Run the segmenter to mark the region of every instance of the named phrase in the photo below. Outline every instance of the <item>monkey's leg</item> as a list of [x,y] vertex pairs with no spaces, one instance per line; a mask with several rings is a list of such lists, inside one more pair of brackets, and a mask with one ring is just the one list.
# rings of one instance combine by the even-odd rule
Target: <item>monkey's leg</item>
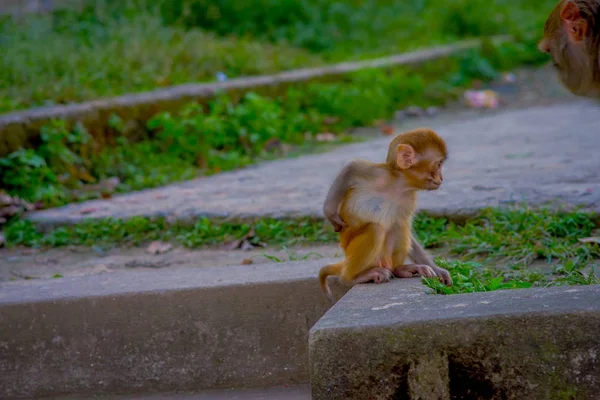
[[397,239],[397,230],[395,226],[387,232],[382,253],[380,257],[378,266],[392,271],[394,263],[393,262],[393,254]]
[[391,271],[385,268],[378,267],[385,242],[385,230],[381,225],[375,224],[368,224],[362,232],[354,237],[349,243],[346,249],[346,256],[340,277],[344,281],[353,284],[363,283],[373,281],[377,283],[381,283],[389,281],[392,277]]

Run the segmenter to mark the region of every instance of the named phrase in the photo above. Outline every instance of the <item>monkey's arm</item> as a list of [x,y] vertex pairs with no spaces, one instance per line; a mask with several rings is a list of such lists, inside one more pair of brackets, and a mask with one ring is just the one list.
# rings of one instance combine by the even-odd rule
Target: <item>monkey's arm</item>
[[339,207],[347,193],[356,183],[356,177],[361,174],[364,174],[368,171],[366,165],[359,161],[352,161],[345,166],[338,175],[330,187],[323,206],[323,214],[333,226],[335,231],[338,232],[347,225],[341,218],[339,214]]
[[432,268],[445,284],[449,286],[452,285],[452,280],[449,273],[446,269],[436,266],[433,259],[415,237],[414,234],[411,237],[411,247],[409,251],[409,258],[417,264],[422,264],[430,266]]

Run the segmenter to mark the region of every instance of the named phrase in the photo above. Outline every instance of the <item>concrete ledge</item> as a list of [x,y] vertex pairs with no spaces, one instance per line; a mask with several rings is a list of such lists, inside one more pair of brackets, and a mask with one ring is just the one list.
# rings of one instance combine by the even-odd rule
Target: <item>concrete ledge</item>
[[529,399],[597,399],[600,391],[600,286],[568,287],[503,291],[462,295],[442,296],[425,294],[419,280],[397,280],[389,284],[356,286],[313,327],[310,333],[310,369],[313,400],[358,399]]
[[[113,273],[95,276],[9,283],[0,286],[0,398],[38,398],[43,396],[187,391],[191,392],[208,388],[245,387],[264,387],[308,382],[308,330],[329,309],[316,279],[319,268],[330,260],[163,271]],[[346,289],[337,286],[336,293],[340,297]]]
[[[234,79],[224,82],[196,84],[191,83],[147,92],[91,101],[75,104],[36,108],[8,113],[0,115],[0,157],[18,149],[26,144],[37,135],[42,126],[55,119],[62,119],[71,123],[80,122],[92,132],[102,132],[106,127],[111,114],[119,115],[132,134],[143,128],[146,121],[158,112],[165,111],[175,111],[188,102],[210,99],[220,91],[233,91],[240,93],[251,90],[301,82],[322,78],[343,75],[363,69],[410,65],[449,56],[458,52],[479,47],[483,41],[476,39],[472,39],[445,46],[440,46],[377,59],[354,62],[346,62],[323,67],[292,70],[272,75],[256,76]],[[496,44],[510,40],[509,36],[496,36],[489,39]]]

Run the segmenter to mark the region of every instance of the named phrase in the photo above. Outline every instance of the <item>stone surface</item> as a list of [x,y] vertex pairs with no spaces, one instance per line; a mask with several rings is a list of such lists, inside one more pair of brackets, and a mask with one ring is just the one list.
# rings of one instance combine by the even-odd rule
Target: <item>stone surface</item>
[[378,285],[357,285],[320,320],[309,332],[312,400],[393,399],[557,399],[595,399],[600,389],[600,286],[567,287],[514,290],[447,296],[426,294],[417,278]]
[[120,396],[90,396],[88,397],[74,396],[54,398],[53,400],[311,400],[310,388],[309,385],[297,385],[295,386],[289,386],[260,389],[232,390],[217,390],[205,391],[198,393],[171,393],[140,395],[141,394]]
[[[0,284],[0,398],[37,398],[41,396],[142,393],[182,391],[191,392],[211,388],[248,387],[265,387],[308,382],[308,330],[329,307],[317,283],[317,270],[330,260],[319,261],[158,271],[141,274],[126,272],[43,281],[25,281]],[[348,289],[334,285],[338,298]]]
[[245,264],[262,264],[286,260],[318,260],[324,258],[339,258],[344,254],[337,243],[322,245],[281,247],[277,246],[260,247],[248,250],[225,250],[217,248],[208,248],[192,249],[177,247],[165,253],[159,254],[149,254],[144,247],[118,247],[105,249],[84,247],[67,247],[44,249],[0,248],[0,282],[4,281],[26,279],[59,279],[59,277],[70,277],[111,273],[124,270],[135,271],[142,274],[146,272],[186,268],[239,266]]
[[[455,115],[437,119],[430,124],[448,141],[450,156],[445,171],[445,182],[440,190],[421,194],[420,208],[438,215],[447,215],[458,218],[462,215],[469,215],[484,207],[509,205],[515,202],[525,202],[536,205],[554,202],[581,206],[589,210],[600,211],[600,159],[597,155],[600,148],[600,107],[594,103],[582,101],[573,103],[502,112],[473,118],[461,118]],[[356,157],[380,162],[385,156],[389,136],[365,142],[341,147],[331,152],[272,162],[232,172],[149,190],[117,196],[112,199],[91,201],[33,213],[30,218],[43,224],[75,223],[87,218],[116,217],[125,218],[137,215],[164,216],[185,220],[201,216],[224,217],[241,217],[303,215],[319,216],[326,192],[334,177],[345,163]],[[427,122],[413,122],[419,126]],[[413,127],[405,124],[403,130]]]

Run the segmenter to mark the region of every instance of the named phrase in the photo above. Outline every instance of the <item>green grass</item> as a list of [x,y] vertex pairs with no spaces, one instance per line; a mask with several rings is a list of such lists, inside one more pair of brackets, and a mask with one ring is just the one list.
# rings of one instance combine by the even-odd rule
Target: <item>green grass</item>
[[136,217],[126,220],[113,219],[91,220],[74,226],[57,228],[49,232],[43,233],[31,222],[24,220],[14,221],[5,230],[7,246],[46,247],[60,247],[70,245],[95,246],[140,245],[153,240],[169,241],[190,248],[195,248],[232,241],[242,238],[253,229],[256,236],[252,239],[255,243],[264,242],[273,245],[293,245],[320,242],[334,242],[338,236],[331,229],[327,229],[321,220],[307,218],[286,220],[268,219],[260,219],[253,222],[221,222],[203,218],[191,225],[168,224],[165,219],[151,219],[143,217]]
[[189,82],[212,81],[220,71],[231,77],[269,73],[292,68],[319,65],[325,62],[367,58],[456,41],[463,38],[508,33],[533,40],[541,35],[544,18],[556,0],[544,0],[533,5],[507,0],[442,0],[395,2],[384,0],[341,1],[323,0],[296,1],[252,0],[186,0],[161,2],[140,0],[104,0],[82,10],[59,10],[50,14],[15,20],[6,17],[0,20],[0,112],[43,105],[68,103]]
[[343,60],[377,56],[472,37],[502,34],[540,34],[546,17],[555,4],[556,0],[541,0],[534,3],[505,0],[430,0],[426,1],[354,0],[345,1],[327,0],[306,0],[301,2],[293,0],[166,0],[162,2],[160,15],[166,23],[189,27],[201,27],[225,36],[233,35],[260,39],[275,43],[284,43],[320,54],[327,60]]
[[[596,227],[593,215],[581,211],[556,212],[546,209],[512,208],[503,210],[495,209],[484,210],[479,216],[463,225],[450,222],[443,218],[433,218],[423,215],[416,217],[415,228],[417,235],[427,248],[445,256],[437,258],[437,263],[451,272],[455,285],[446,288],[436,279],[424,279],[425,283],[438,294],[451,294],[546,286],[600,284],[600,279],[592,270],[600,255],[600,248],[595,243],[584,243],[578,240],[595,235]],[[222,222],[204,218],[191,225],[170,225],[163,219],[152,220],[144,217],[137,217],[125,221],[113,219],[93,220],[69,227],[60,227],[43,234],[31,221],[13,221],[5,230],[7,246],[56,247],[75,245],[108,247],[128,245],[141,245],[153,240],[169,241],[178,245],[193,248],[233,241],[245,237],[253,229],[254,235],[248,239],[252,242],[286,246],[313,244],[335,243],[338,235],[320,219],[260,219],[250,222]],[[531,268],[535,261],[547,263],[546,268]]]
[[[443,219],[424,217],[416,221],[416,228],[427,247],[432,248],[438,247],[452,257],[462,261],[450,261],[438,259],[439,265],[449,269],[454,282],[453,287],[445,287],[438,280],[424,279],[425,283],[437,293],[444,294],[452,294],[532,287],[543,287],[566,284],[600,284],[600,278],[594,273],[594,265],[600,254],[600,249],[597,244],[582,243],[578,240],[594,235],[596,226],[592,215],[582,212],[567,212],[555,213],[548,210],[535,210],[524,208],[507,211],[489,209],[473,220],[461,226],[447,222]],[[535,260],[551,264],[551,273],[529,268]],[[503,268],[491,267],[500,264]],[[475,260],[469,263],[461,260]]]
[[33,17],[20,21],[0,20],[0,46],[2,53],[0,60],[0,113],[12,110],[47,105],[69,103],[132,92],[137,92],[189,82],[216,80],[216,73],[223,72],[230,77],[270,73],[304,66],[321,64],[321,58],[305,50],[259,42],[243,38],[220,38],[209,32],[195,29],[189,31],[179,26],[163,26],[159,17],[147,13],[119,19],[102,13],[102,7],[97,12],[79,15],[58,12],[53,15]]
[[424,283],[437,294],[459,294],[479,292],[486,292],[499,290],[538,287],[547,287],[567,285],[585,285],[600,284],[600,278],[592,267],[588,272],[574,267],[573,263],[566,262],[571,268],[565,268],[559,264],[550,274],[528,269],[507,271],[503,268],[490,268],[481,263],[443,260],[438,258],[436,264],[449,270],[453,280],[453,285],[449,287],[441,283],[439,279],[423,278]]

